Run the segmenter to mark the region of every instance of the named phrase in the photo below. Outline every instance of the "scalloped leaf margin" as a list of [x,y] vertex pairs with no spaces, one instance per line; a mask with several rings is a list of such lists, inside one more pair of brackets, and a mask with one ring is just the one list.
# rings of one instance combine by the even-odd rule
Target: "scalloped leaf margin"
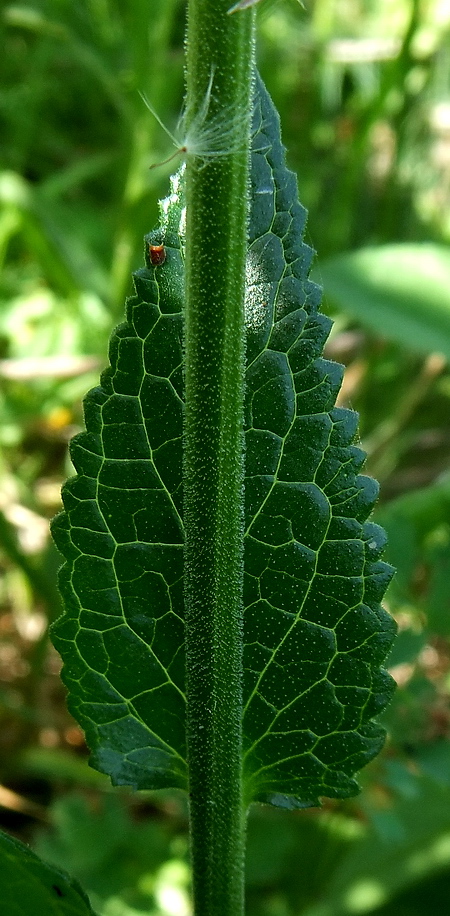
[[[321,356],[331,323],[320,311],[320,289],[308,279],[313,252],[303,241],[306,213],[297,200],[296,178],[286,167],[277,112],[258,77],[255,103],[246,310],[247,340],[244,645],[244,769],[247,798],[293,808],[318,804],[321,796],[345,798],[359,791],[354,774],[381,749],[385,732],[372,720],[389,702],[394,683],[381,666],[395,635],[395,622],[379,605],[393,570],[380,559],[385,543],[383,530],[368,520],[378,491],[375,481],[359,473],[365,456],[355,444],[357,415],[334,404],[344,370]],[[85,400],[86,431],[72,441],[71,452],[77,475],[63,487],[64,510],[53,523],[54,540],[67,560],[59,576],[66,612],[53,628],[54,642],[63,657],[71,711],[85,729],[94,766],[110,775],[114,783],[147,788],[186,787],[183,604],[182,446],[183,413],[182,336],[184,215],[180,174],[172,179],[171,195],[161,204],[161,226],[146,238],[146,267],[134,273],[135,294],[127,303],[127,321],[113,333],[110,350],[111,366]],[[153,264],[149,246],[165,246],[165,261]]]

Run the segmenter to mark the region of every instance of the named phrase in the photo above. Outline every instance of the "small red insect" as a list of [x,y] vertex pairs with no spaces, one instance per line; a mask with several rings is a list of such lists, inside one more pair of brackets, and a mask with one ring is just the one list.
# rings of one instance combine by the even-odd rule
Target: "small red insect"
[[150,261],[153,266],[160,266],[165,262],[166,258],[166,251],[164,245],[150,245],[148,246]]

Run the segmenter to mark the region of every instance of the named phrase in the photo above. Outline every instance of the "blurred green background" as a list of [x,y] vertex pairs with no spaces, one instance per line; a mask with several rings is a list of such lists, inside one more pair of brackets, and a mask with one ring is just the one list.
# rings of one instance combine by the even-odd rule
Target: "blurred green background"
[[[386,601],[399,622],[400,634],[388,664],[400,686],[385,719],[390,734],[384,753],[362,774],[363,795],[346,803],[325,802],[323,809],[289,814],[260,807],[249,818],[248,869],[248,916],[424,916],[449,911],[450,887],[450,330],[450,4],[445,0],[304,0],[264,0],[258,7],[258,62],[280,112],[289,165],[298,172],[300,199],[309,208],[308,241],[319,251],[314,274],[325,285],[325,308],[336,320],[326,352],[347,366],[340,402],[359,410],[368,470],[382,482],[377,517],[389,531],[388,559],[399,569]],[[183,94],[184,0],[38,0],[1,6],[0,105],[0,609],[0,825],[79,878],[100,916],[190,916],[185,801],[175,793],[129,795],[89,769],[82,734],[66,712],[58,658],[47,641],[47,624],[61,611],[54,581],[59,561],[48,537],[48,520],[59,509],[59,486],[70,471],[66,443],[82,424],[81,400],[105,364],[109,331],[121,318],[132,271],[142,263],[142,237],[157,221],[157,198],[167,193],[170,165],[148,169],[173,153],[168,139],[140,99],[143,92],[172,131],[176,124]]]

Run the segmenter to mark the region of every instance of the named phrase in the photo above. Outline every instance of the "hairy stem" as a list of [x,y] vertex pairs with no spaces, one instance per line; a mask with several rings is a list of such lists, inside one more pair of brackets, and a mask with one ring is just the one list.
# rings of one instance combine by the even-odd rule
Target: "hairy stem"
[[[187,182],[186,307],[186,364],[185,493],[188,734],[192,859],[196,916],[239,916],[243,911],[245,813],[243,807],[241,761],[242,677],[243,453],[242,421],[244,382],[244,306],[253,39],[253,16],[250,11],[227,16],[230,0],[189,0],[187,52],[187,128],[199,128],[208,144],[207,156],[188,151]],[[224,137],[230,137],[230,149],[225,151]],[[235,126],[230,136],[230,114]]]

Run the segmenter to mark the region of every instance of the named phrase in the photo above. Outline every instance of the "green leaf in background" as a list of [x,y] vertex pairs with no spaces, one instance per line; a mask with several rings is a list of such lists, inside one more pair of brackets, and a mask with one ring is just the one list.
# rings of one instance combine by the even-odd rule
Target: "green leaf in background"
[[[258,800],[292,808],[318,804],[320,796],[345,797],[358,792],[354,774],[381,749],[385,732],[371,720],[388,703],[394,683],[380,666],[391,646],[396,626],[379,604],[393,570],[379,559],[384,546],[383,530],[367,521],[377,494],[376,482],[358,474],[365,456],[354,444],[357,414],[334,406],[343,368],[320,357],[332,323],[319,312],[320,290],[308,278],[313,252],[302,240],[307,212],[298,204],[295,176],[286,169],[277,113],[262,83],[258,80],[252,158],[252,196],[246,296],[247,360],[245,513],[244,720],[246,802]],[[60,575],[66,613],[54,627],[54,640],[65,661],[64,679],[70,690],[70,709],[86,730],[94,766],[111,775],[114,782],[145,788],[185,786],[182,554],[182,387],[183,221],[179,179],[175,177],[171,196],[162,204],[162,226],[147,238],[147,245],[165,245],[165,261],[147,251],[146,268],[134,274],[136,293],[128,302],[127,321],[112,335],[111,367],[85,401],[86,431],[72,441],[72,456],[77,474],[62,491],[65,510],[54,522],[53,533],[66,562]]]
[[95,916],[86,896],[78,884],[58,869],[43,862],[25,845],[12,837],[0,833],[0,883],[2,890],[2,912],[10,916],[62,916]]
[[[131,808],[126,793],[104,792],[96,796],[96,800],[77,790],[56,799],[49,812],[51,827],[41,828],[33,840],[36,852],[46,860],[74,875],[86,891],[93,906],[100,916],[168,916],[190,912],[188,901],[189,872],[185,856],[187,845],[185,821],[183,816],[169,819],[161,815],[169,808],[180,815],[185,799],[180,794],[163,792],[149,799],[136,799],[137,804]],[[178,909],[166,907],[163,900],[176,888]],[[154,802],[159,815],[151,818],[143,816],[149,802]]]
[[320,265],[320,274],[328,299],[340,309],[355,317],[378,334],[389,338],[414,351],[421,353],[439,352],[450,360],[450,249],[436,244],[404,243],[363,249],[337,256]]
[[[414,776],[404,769],[403,776],[405,790],[403,798],[398,799],[394,809],[388,807],[372,814],[363,839],[353,845],[345,859],[331,877],[321,900],[305,910],[302,916],[362,916],[367,913],[379,913],[381,906],[424,879],[448,870],[450,863],[450,815],[448,787],[437,784],[427,776]],[[411,914],[425,911],[403,909],[401,903],[391,910],[396,914]],[[430,909],[425,912],[436,914],[441,910]]]

